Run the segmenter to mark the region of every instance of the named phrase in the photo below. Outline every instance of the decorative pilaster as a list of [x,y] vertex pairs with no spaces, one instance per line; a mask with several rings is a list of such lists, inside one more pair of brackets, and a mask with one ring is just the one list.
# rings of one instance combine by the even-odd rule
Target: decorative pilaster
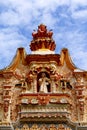
[[37,93],[37,76],[34,76],[33,81],[33,92],[36,93]]
[[51,76],[51,91],[52,93],[56,93],[56,89],[55,78],[54,76]]
[[77,107],[78,117],[78,121],[83,121],[84,113],[84,86],[82,84],[81,86],[77,86],[75,87],[76,91],[77,101]]
[[4,119],[10,121],[10,107],[11,95],[10,90],[11,92],[10,88],[11,90],[11,86],[4,86],[3,100],[4,100],[3,106],[4,110]]

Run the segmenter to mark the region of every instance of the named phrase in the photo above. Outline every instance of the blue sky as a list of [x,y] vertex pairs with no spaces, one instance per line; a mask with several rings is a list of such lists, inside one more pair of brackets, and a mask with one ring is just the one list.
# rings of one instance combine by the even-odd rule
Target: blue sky
[[1,69],[9,65],[15,55],[16,51],[18,47],[23,47],[25,48],[27,53],[30,54],[31,52],[29,48],[30,41],[32,40],[32,36],[31,35],[33,31],[33,29],[37,29],[38,25],[42,23],[46,25],[50,31],[50,29],[52,29],[54,33],[53,37],[56,43],[56,48],[55,52],[60,54],[61,49],[65,47],[69,49],[69,52],[73,61],[75,65],[81,69],[87,70],[87,0],[0,0],[0,69]]

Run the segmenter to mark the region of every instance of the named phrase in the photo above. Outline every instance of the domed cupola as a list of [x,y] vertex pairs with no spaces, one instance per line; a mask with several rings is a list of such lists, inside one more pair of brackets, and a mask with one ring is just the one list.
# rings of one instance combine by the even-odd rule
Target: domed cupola
[[54,51],[56,46],[55,42],[52,37],[53,33],[50,29],[50,31],[48,31],[46,26],[42,24],[38,26],[38,30],[36,31],[34,30],[33,34],[32,32],[33,39],[30,44],[30,48],[32,52],[32,54],[54,54]]

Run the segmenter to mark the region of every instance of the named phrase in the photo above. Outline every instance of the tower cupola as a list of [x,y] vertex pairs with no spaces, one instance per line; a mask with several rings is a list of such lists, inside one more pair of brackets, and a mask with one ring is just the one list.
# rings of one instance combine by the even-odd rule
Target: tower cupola
[[32,32],[33,39],[30,44],[30,48],[32,52],[32,54],[54,54],[54,51],[56,46],[55,42],[52,37],[53,33],[52,30],[48,31],[46,26],[42,24],[41,23],[38,27],[38,28],[37,32],[35,29],[33,33]]

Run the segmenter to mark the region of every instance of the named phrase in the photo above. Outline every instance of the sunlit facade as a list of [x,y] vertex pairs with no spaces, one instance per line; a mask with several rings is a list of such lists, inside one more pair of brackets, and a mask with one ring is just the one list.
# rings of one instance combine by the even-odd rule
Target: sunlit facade
[[31,54],[26,54],[25,49],[23,48],[18,48],[15,56],[12,62],[9,66],[2,70],[0,70],[0,130],[87,130],[87,71],[82,70],[78,68],[74,65],[70,56],[67,48],[63,48],[60,53],[61,54],[55,54],[56,43],[52,37],[53,33],[50,29],[50,32],[45,25],[42,24],[38,26],[38,30],[34,31],[32,34],[32,40],[30,44]]

